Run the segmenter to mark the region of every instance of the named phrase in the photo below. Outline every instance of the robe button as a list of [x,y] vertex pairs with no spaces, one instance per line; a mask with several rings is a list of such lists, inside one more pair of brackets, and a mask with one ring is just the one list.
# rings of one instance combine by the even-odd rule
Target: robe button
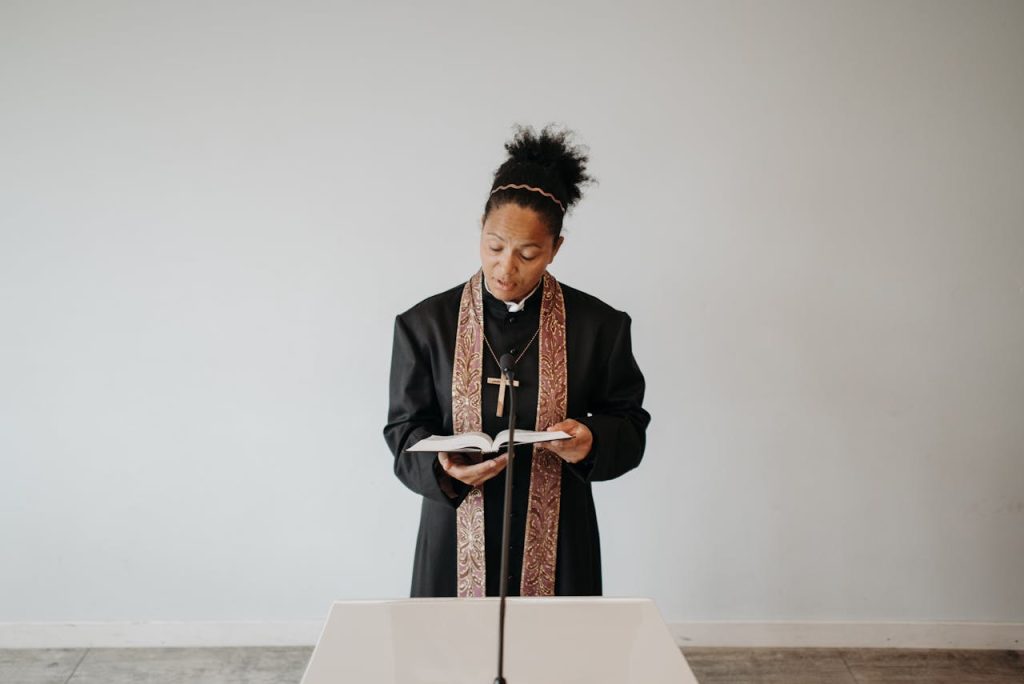
[[517,350],[518,351],[516,347],[512,347],[511,349],[510,347],[509,353],[513,355],[517,354]]
[[511,324],[515,322],[516,321],[516,317],[511,315],[507,317],[507,322]]

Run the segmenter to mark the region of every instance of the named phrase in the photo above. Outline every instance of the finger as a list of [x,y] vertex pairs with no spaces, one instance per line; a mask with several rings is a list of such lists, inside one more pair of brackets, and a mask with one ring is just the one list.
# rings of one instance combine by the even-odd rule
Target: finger
[[449,472],[456,478],[466,482],[484,476],[488,479],[499,472],[504,468],[507,463],[507,455],[503,455],[492,459],[490,459],[477,464],[454,464]]
[[557,451],[573,447],[574,445],[575,436],[573,436],[568,439],[560,439],[545,443],[545,444],[550,446],[553,450]]
[[499,456],[468,467],[475,474],[492,476],[503,469],[507,464],[507,454],[503,454]]
[[494,477],[504,470],[507,465],[508,458],[507,454],[503,454],[491,459],[490,459],[479,465],[486,468],[480,472],[481,483]]
[[507,456],[500,456],[485,463],[489,466],[486,471],[482,472],[479,476],[478,484],[491,479],[503,471],[507,466]]
[[580,423],[571,419],[569,419],[555,424],[547,428],[547,431],[562,431],[574,436],[579,429]]
[[450,467],[465,465],[468,462],[466,457],[463,453],[457,452],[439,452],[439,458],[444,466],[446,464]]
[[466,454],[459,452],[454,452],[450,453],[446,453],[446,458],[442,465],[443,470],[451,477],[469,484],[474,484],[468,480],[467,473],[472,473],[473,461]]

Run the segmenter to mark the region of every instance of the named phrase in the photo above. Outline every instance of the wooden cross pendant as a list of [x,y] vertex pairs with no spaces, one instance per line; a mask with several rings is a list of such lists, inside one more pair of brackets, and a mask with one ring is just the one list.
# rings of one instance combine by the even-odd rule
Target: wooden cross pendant
[[[503,410],[505,394],[505,390],[509,383],[508,383],[506,375],[502,373],[499,378],[487,378],[487,384],[499,385],[498,399],[497,404],[497,410],[496,415],[500,418],[503,414]],[[518,380],[514,380],[511,384],[515,387],[519,387],[520,384]]]

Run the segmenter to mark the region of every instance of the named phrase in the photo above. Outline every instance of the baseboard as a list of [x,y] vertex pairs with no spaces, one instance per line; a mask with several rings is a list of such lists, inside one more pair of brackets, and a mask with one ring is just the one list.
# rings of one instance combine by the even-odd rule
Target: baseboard
[[127,622],[0,623],[0,648],[111,648],[134,647],[215,647],[238,646],[311,646],[316,643],[323,627],[323,621],[234,622],[164,621]]
[[737,622],[708,622],[669,623],[669,628],[677,643],[683,647],[735,647],[746,648],[767,647],[784,648],[791,647],[814,648],[909,648],[954,649],[1024,649],[1024,623],[944,622],[935,621],[917,622]]
[[[1024,623],[935,622],[706,622],[669,623],[669,629],[681,647],[787,648],[792,647],[989,649],[1024,650]],[[0,623],[0,648],[214,647],[237,646],[311,646],[315,644],[323,627],[323,621],[240,622],[148,622]]]

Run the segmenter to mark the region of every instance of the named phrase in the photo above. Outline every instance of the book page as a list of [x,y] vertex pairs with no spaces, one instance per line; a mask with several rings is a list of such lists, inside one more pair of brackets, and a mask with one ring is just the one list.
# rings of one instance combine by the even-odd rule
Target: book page
[[[517,429],[515,435],[515,440],[517,444],[522,444],[539,443],[561,439],[570,439],[572,436],[562,431],[537,431]],[[507,429],[499,433],[495,438],[495,451],[507,445],[509,433]]]
[[457,435],[441,436],[428,436],[405,450],[411,452],[488,452],[492,450],[492,443],[489,436],[481,432],[471,432]]

